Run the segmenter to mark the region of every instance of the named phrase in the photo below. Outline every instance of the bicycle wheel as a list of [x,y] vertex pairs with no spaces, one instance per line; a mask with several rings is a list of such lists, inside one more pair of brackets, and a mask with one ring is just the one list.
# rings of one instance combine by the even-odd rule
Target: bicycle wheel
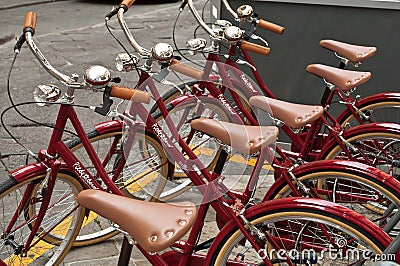
[[[114,179],[114,183],[118,185],[122,191],[124,195],[142,200],[152,201],[157,200],[164,188],[169,169],[168,160],[161,146],[156,139],[149,134],[144,134],[138,131],[128,159],[129,164],[125,164],[121,166],[118,174]],[[113,128],[111,132],[101,133],[95,130],[87,134],[91,143],[102,162],[111,179],[121,164],[125,162],[121,144],[122,132],[122,122],[119,127]],[[83,246],[98,243],[120,233],[111,226],[107,220],[91,211],[85,218],[84,222],[85,226],[81,230],[75,241],[74,246]],[[67,144],[74,154],[93,175],[97,176],[96,171],[89,158],[79,139],[75,139]]]
[[[387,212],[390,206],[395,206],[395,210],[400,209],[400,182],[392,178],[390,181],[388,179],[376,178],[368,172],[363,172],[360,170],[353,170],[348,167],[326,169],[316,170],[312,169],[304,171],[300,174],[296,173],[296,178],[309,189],[312,196],[332,202],[337,203],[350,209],[354,210],[378,225],[383,227],[391,218],[396,212]],[[263,200],[270,200],[279,198],[294,197],[292,189],[283,180],[279,180],[269,189],[271,193],[267,193],[268,197]],[[388,185],[389,181],[392,184]]]
[[[388,96],[387,99],[385,97],[371,102],[369,100],[365,103],[360,101],[361,103],[356,105],[358,109],[369,117],[369,121],[376,122],[384,122],[400,124],[400,101],[397,96],[393,99]],[[352,127],[360,125],[355,116],[347,110],[341,115],[340,124],[344,127],[345,125],[349,125]],[[365,123],[369,123],[366,120]]]
[[[192,130],[190,126],[190,121],[196,118],[210,118],[225,121],[230,121],[229,116],[216,99],[209,97],[201,97],[201,102],[198,101],[199,98],[189,98],[177,105],[172,105],[171,103],[166,106],[169,113],[168,115],[172,120],[177,129],[179,134],[186,142],[199,159],[208,170],[213,169],[215,165],[222,148],[218,142],[213,138]],[[167,201],[181,194],[191,187],[192,183],[190,179],[185,175],[181,168],[176,163],[173,178],[167,182],[164,190],[160,196],[161,200]],[[160,111],[156,111],[153,115],[157,122],[168,135],[171,135],[170,131],[167,126]]]
[[[393,176],[398,179],[400,175],[399,153],[400,149],[400,135],[395,129],[391,132],[390,127],[391,123],[386,125],[382,123],[383,126],[370,130],[367,125],[360,126],[347,130],[350,132],[345,132],[343,136],[349,144],[357,149],[351,151],[353,159],[358,161],[375,167]],[[342,148],[337,144],[332,145],[332,143],[327,145],[329,147],[322,155],[320,159],[348,159],[348,158]],[[357,128],[361,128],[361,130],[357,130]]]
[[[74,176],[62,172],[58,173],[54,188],[48,208],[37,232],[30,246],[25,250],[24,245],[36,221],[36,215],[41,203],[46,187],[42,181],[44,180],[44,175],[33,177],[19,184],[14,178],[10,178],[0,185],[0,205],[1,203],[0,224],[1,235],[0,242],[0,259],[7,265],[56,265],[60,264],[71,247],[82,225],[84,214],[84,208],[78,206],[75,200],[76,196],[83,188]],[[22,202],[22,198],[25,192],[32,187],[33,189],[27,202]],[[21,212],[17,217],[16,221],[10,228],[10,222],[15,212],[19,207]]]
[[361,216],[356,214],[351,210],[335,204],[328,204],[324,201],[319,201],[318,207],[306,206],[316,202],[315,199],[293,199],[299,203],[295,205],[286,205],[286,199],[279,199],[267,203],[262,206],[257,206],[258,212],[248,214],[246,218],[253,226],[251,236],[261,249],[255,250],[248,240],[246,240],[242,232],[235,226],[226,225],[220,233],[224,238],[219,238],[212,256],[210,265],[227,265],[230,261],[236,265],[265,265],[262,258],[269,260],[274,264],[287,265],[286,261],[287,257],[294,265],[352,265],[357,262],[361,262],[376,254],[380,254],[390,242],[390,238],[377,227]]

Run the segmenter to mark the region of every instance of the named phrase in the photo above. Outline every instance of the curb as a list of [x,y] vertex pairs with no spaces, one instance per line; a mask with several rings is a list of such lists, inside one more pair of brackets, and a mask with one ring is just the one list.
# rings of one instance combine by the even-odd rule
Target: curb
[[[28,6],[42,4],[55,2],[64,1],[68,1],[66,0],[26,0],[25,2],[19,1],[13,1],[11,4],[7,5],[2,4],[0,7],[0,11],[2,10],[6,10],[16,8]],[[6,2],[10,2],[12,1],[8,1]],[[2,1],[0,0],[0,1],[1,3]]]

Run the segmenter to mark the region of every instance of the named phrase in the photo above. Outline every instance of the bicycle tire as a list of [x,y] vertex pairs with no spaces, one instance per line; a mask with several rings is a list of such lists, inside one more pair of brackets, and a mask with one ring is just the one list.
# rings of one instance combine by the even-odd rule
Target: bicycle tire
[[[343,137],[346,141],[358,149],[359,152],[352,155],[354,159],[361,162],[375,167],[393,176],[398,180],[400,176],[400,170],[398,162],[399,158],[400,138],[400,132],[395,128],[391,128],[390,125],[396,125],[394,124],[389,124],[381,123],[382,126],[376,127],[372,130],[367,127],[374,124],[368,124],[355,127],[345,131]],[[336,143],[329,142],[326,146],[327,148],[320,155],[319,159],[348,159],[340,146]]]
[[[136,139],[139,140],[135,143],[138,147],[133,146],[132,150],[139,151],[139,147],[145,145],[152,148],[153,152],[157,154],[160,161],[159,165],[162,165],[157,173],[157,182],[151,192],[140,195],[142,189],[135,193],[131,192],[137,189],[136,182],[131,182],[127,176],[134,177],[138,175],[126,166],[124,172],[129,174],[122,174],[120,179],[114,181],[118,186],[123,187],[122,192],[125,196],[142,200],[155,201],[159,200],[159,196],[163,191],[169,171],[169,166],[167,163],[167,158],[161,146],[158,142],[151,134],[147,133],[137,132]],[[85,218],[83,224],[87,225],[81,231],[74,242],[74,246],[83,246],[95,244],[101,242],[114,236],[119,233],[115,228],[111,227],[108,221],[91,211]],[[86,134],[96,151],[96,154],[103,160],[114,142],[120,140],[122,136],[122,122],[121,127],[117,127],[108,132],[99,133],[96,129]],[[85,150],[81,149],[82,145],[81,141],[77,138],[67,143],[67,145],[82,162],[85,167],[92,163],[87,157]],[[108,173],[112,173],[119,163],[122,155],[122,151],[118,150],[109,159],[105,167]],[[90,166],[86,168],[93,174],[95,169]],[[139,188],[143,188],[149,184],[142,186],[139,183]],[[147,162],[142,160],[138,165]],[[138,170],[142,173],[149,170]],[[143,179],[145,183],[147,179]],[[131,184],[129,187],[129,181]]]
[[[190,111],[195,110],[198,104],[198,98],[187,98],[178,104],[176,105],[170,103],[166,105],[166,107],[170,117],[176,125],[182,125],[178,129],[180,136],[185,140],[187,135],[191,132],[190,121],[195,118],[205,117],[222,120],[223,121],[230,121],[229,115],[224,111],[217,99],[210,97],[201,97],[201,105],[204,110],[196,111],[195,115],[189,113]],[[220,145],[214,138],[201,134],[198,135],[194,133],[193,138],[189,144],[189,146],[195,147],[193,150],[197,155],[200,160],[208,170],[213,170],[222,148]],[[160,196],[161,201],[168,201],[180,195],[192,187],[192,182],[176,164],[173,177],[167,184],[165,189]],[[163,124],[164,119],[160,111],[156,111],[152,116],[169,136],[170,133],[166,125]],[[183,115],[179,112],[184,111]],[[211,156],[208,152],[212,152]]]
[[[0,240],[0,259],[7,265],[59,265],[62,261],[72,246],[75,239],[82,225],[84,214],[84,208],[77,206],[75,199],[77,195],[83,188],[79,181],[74,176],[67,173],[58,172],[56,181],[49,206],[32,243],[26,254],[18,254],[15,250],[9,243],[13,243],[19,250],[25,243],[25,241],[35,223],[35,218],[31,215],[32,211],[39,207],[42,194],[46,187],[41,185],[41,181],[45,180],[45,175],[36,175],[20,183],[18,183],[12,176],[0,185],[0,203],[2,204],[1,223],[1,235],[3,236]],[[30,197],[29,206],[24,206],[20,214],[16,223],[8,233],[5,232],[12,216],[20,203],[19,197],[23,195],[29,185],[34,187],[33,191]],[[56,239],[48,236],[50,235],[59,237]],[[8,213],[4,210],[10,210]]]
[[[361,172],[361,169],[355,170],[345,167],[329,170],[325,167],[317,172],[313,169],[303,171],[295,174],[297,179],[308,188],[319,198],[336,203],[356,211],[371,221],[375,222],[377,225],[382,226],[386,224],[393,214],[384,214],[388,207],[392,204],[398,209],[400,208],[400,182],[392,178],[391,180],[383,179],[379,180],[372,175],[365,172]],[[274,183],[267,197],[262,200],[270,200],[294,196],[292,191],[285,181],[279,180]],[[391,182],[390,186],[387,182]]]
[[[396,97],[390,97],[390,93],[387,99],[381,97],[373,101],[368,101],[368,96],[365,100],[363,99],[359,102],[356,103],[356,107],[361,111],[369,116],[369,118],[374,122],[382,122],[395,123],[400,124],[400,100]],[[352,113],[346,109],[340,116],[340,121],[338,121],[344,128],[346,125],[355,126],[360,125],[360,124]],[[369,123],[366,120],[365,123]]]
[[[220,233],[211,248],[213,251],[209,265],[226,265],[226,261],[235,261],[236,265],[266,265],[260,258],[271,254],[272,263],[282,262],[274,251],[284,251],[289,253],[281,252],[279,255],[290,254],[293,262],[303,264],[309,263],[313,260],[312,265],[327,265],[331,259],[329,255],[336,255],[335,262],[339,265],[345,265],[355,261],[344,261],[352,258],[347,255],[357,255],[369,249],[373,254],[381,254],[385,248],[390,242],[390,238],[377,227],[361,216],[346,208],[335,204],[319,202],[319,208],[310,207],[316,199],[292,199],[298,202],[297,206],[293,205],[286,207],[284,199],[274,200],[254,207],[257,211],[249,212],[246,216],[247,220],[262,232],[279,244],[276,248],[271,243],[264,240],[256,233],[252,233],[252,237],[262,249],[257,251],[247,244],[242,233],[239,228],[231,223],[225,226]],[[327,230],[326,240],[321,228]],[[346,255],[340,258],[341,251]],[[330,240],[335,240],[333,245]],[[323,250],[329,251],[324,254]],[[319,256],[310,256],[314,254]]]

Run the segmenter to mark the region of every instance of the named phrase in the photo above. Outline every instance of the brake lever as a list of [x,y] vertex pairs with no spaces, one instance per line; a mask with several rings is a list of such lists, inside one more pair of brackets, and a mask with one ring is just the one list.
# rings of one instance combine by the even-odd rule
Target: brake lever
[[94,110],[95,112],[105,116],[108,114],[113,103],[113,101],[110,97],[111,91],[111,86],[106,86],[103,93],[103,103],[101,107],[95,107]]
[[237,58],[236,63],[246,65],[249,67],[254,71],[256,71],[256,67],[252,65],[248,62],[244,60],[238,59]]
[[269,44],[266,40],[259,36],[255,34],[252,34],[251,37],[253,40],[259,40],[264,43],[266,47],[269,47]]
[[26,41],[25,34],[22,34],[15,45],[14,48],[15,53],[19,53],[21,48],[25,41]]
[[167,67],[164,67],[158,72],[151,75],[154,80],[160,83],[165,85],[172,86],[180,91],[181,94],[184,94],[183,90],[178,86],[174,83],[167,80],[165,78],[169,73],[169,71]]
[[114,10],[111,10],[107,15],[106,13],[105,20],[109,20],[118,13],[119,7],[119,6],[112,9]]
[[188,2],[186,1],[188,0],[182,0],[182,2],[179,8],[179,11],[183,11]]
[[230,60],[234,61],[238,64],[246,65],[252,69],[252,70],[256,71],[256,67],[252,65],[248,62],[244,60],[240,59],[239,58],[235,56],[236,57],[233,57],[229,55],[225,54],[224,57]]

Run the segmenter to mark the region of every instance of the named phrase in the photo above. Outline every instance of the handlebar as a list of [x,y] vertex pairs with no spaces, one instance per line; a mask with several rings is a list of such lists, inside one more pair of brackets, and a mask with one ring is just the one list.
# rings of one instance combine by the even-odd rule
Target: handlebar
[[120,6],[124,6],[126,7],[126,11],[132,6],[135,1],[136,0],[123,0],[120,5]]
[[253,43],[246,41],[242,41],[240,47],[244,50],[253,52],[266,56],[268,56],[270,52],[270,48],[266,47]]
[[204,22],[199,14],[195,8],[192,0],[187,0],[187,3],[191,12],[201,27],[214,39],[220,40],[224,38],[222,38],[214,33],[214,31]]
[[227,0],[222,0],[223,3],[227,11],[233,16],[235,20],[239,19],[239,17],[237,13],[232,9]]
[[150,93],[143,91],[137,90],[132,88],[124,87],[113,84],[111,88],[110,96],[132,101],[135,102],[148,104],[150,101],[151,97]]
[[285,29],[285,28],[281,26],[265,20],[261,19],[260,18],[257,22],[258,26],[264,29],[282,35]]
[[185,64],[175,59],[173,59],[170,64],[170,69],[185,75],[189,77],[193,78],[196,80],[202,80],[203,73],[204,72],[200,70]]
[[37,16],[36,13],[32,12],[27,12],[26,14],[23,31],[25,32],[27,31],[31,31],[32,33],[32,35],[34,35],[36,27]]
[[67,85],[71,87],[75,87],[80,88],[81,84],[74,81],[68,76],[60,72],[52,66],[38,48],[33,40],[33,36],[35,32],[37,17],[36,13],[32,12],[27,12],[25,18],[24,29],[23,29],[26,42],[32,52],[41,64],[49,73],[62,82]]
[[[279,34],[283,34],[285,28],[281,26],[271,22],[261,19],[256,19],[256,22],[259,27],[272,32]],[[193,5],[192,0],[188,0],[188,4],[191,11],[200,25],[209,33],[209,28],[204,22],[198,14],[196,10],[194,9]],[[235,20],[239,20],[240,18],[238,14],[233,10],[229,4],[228,0],[222,0],[222,2],[226,10],[232,15]]]
[[[118,10],[118,20],[121,27],[128,40],[133,47],[141,56],[148,57],[152,54],[147,50],[138,44],[131,33],[124,19],[124,13],[128,10],[123,7],[126,5],[121,4]],[[130,7],[129,4],[132,5],[134,1],[135,0],[125,0],[121,3],[128,2],[126,6],[128,8]]]

